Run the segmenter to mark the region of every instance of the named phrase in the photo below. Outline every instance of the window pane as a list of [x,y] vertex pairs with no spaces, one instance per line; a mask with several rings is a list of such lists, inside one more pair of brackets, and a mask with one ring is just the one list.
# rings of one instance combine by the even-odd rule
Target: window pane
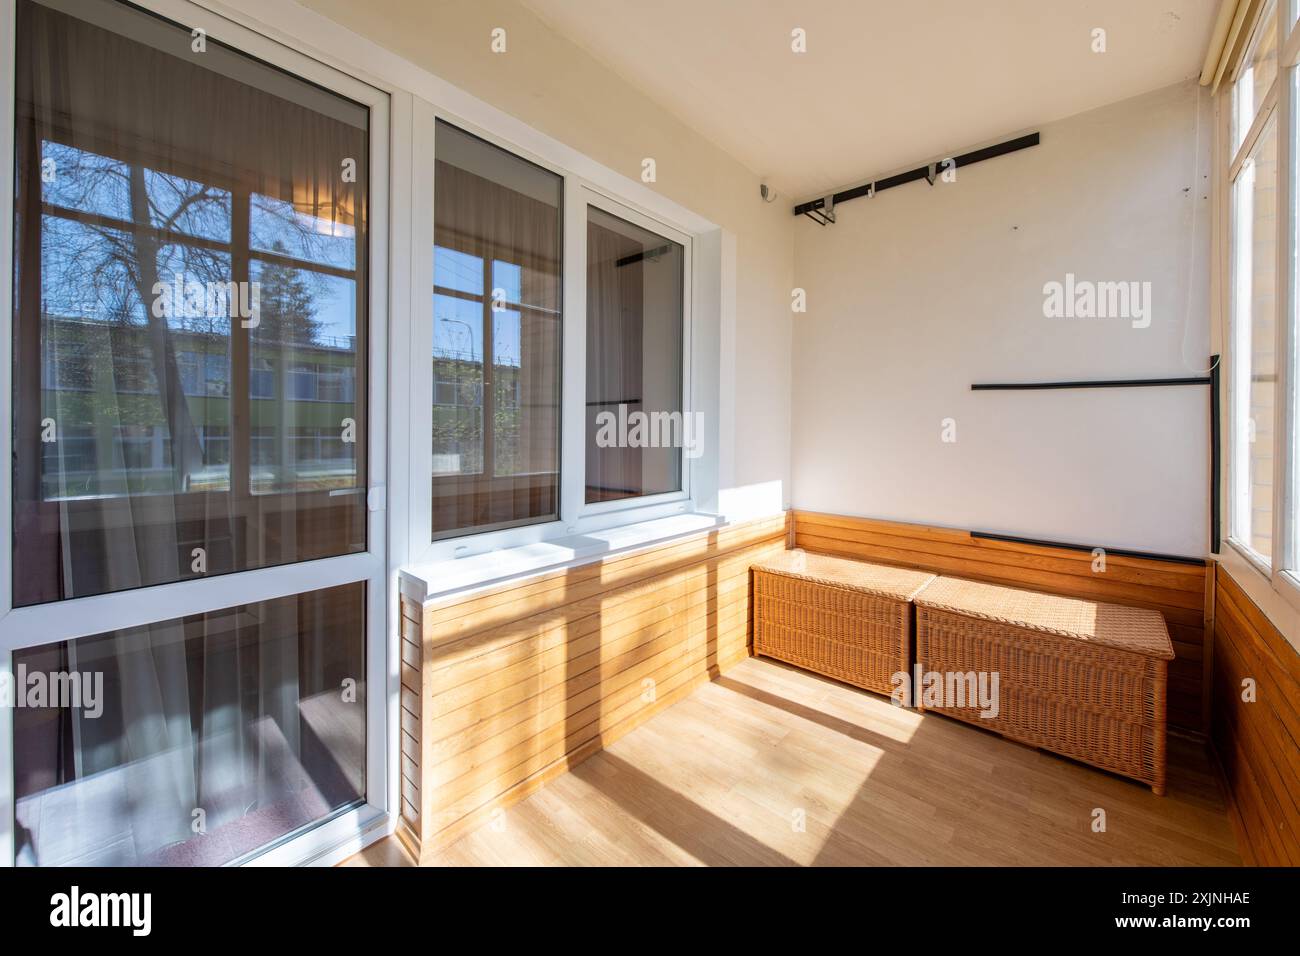
[[434,294],[434,346],[433,369],[434,395],[433,422],[433,476],[478,475],[483,471],[483,430],[482,426],[484,370],[482,356],[482,334],[483,306],[481,299],[469,300],[442,294]]
[[446,246],[436,246],[434,257],[435,286],[444,289],[469,293],[477,298],[483,294],[483,260],[481,256],[459,252],[454,248]]
[[[284,439],[264,446],[267,454],[251,468],[251,493],[261,495],[359,489],[355,427],[352,441],[343,441],[352,423],[359,422],[357,383],[358,357],[356,330],[357,280],[274,262],[253,261],[251,271],[260,287],[260,324],[251,332],[250,398],[270,390],[252,403],[252,426]],[[333,454],[302,456],[296,451],[295,437],[305,429],[320,435],[333,447]],[[274,391],[275,377],[266,370],[286,369],[284,392]]]
[[561,319],[561,178],[440,121],[436,131],[433,368],[433,533],[435,537],[556,518],[558,510]]
[[1265,97],[1277,74],[1278,45],[1275,4],[1270,2],[1259,18],[1233,89],[1233,154],[1241,147],[1263,103]]
[[356,266],[356,231],[354,225],[340,220],[340,210],[328,202],[314,212],[301,209],[293,202],[254,193],[250,206],[250,245],[254,250],[350,271]]
[[368,114],[366,109],[210,41],[204,54],[192,53],[190,31],[111,0],[85,0],[80,18],[31,0],[19,0],[17,43],[14,397],[14,600],[20,606],[365,550],[366,168]]
[[683,430],[683,291],[684,247],[594,207],[589,207],[587,235],[587,402],[586,501],[591,503],[681,490]]
[[16,703],[13,722],[16,862],[21,865],[215,865],[225,863],[363,800],[365,793],[365,584],[350,585],[14,652]]
[[1234,218],[1234,452],[1233,469],[1234,491],[1233,536],[1266,560],[1272,555],[1273,470],[1276,387],[1276,161],[1277,151],[1276,124],[1269,122],[1233,186]]

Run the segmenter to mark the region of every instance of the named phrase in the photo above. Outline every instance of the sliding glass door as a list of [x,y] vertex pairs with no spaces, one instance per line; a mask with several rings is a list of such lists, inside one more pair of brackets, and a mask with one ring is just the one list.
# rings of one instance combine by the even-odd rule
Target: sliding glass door
[[18,0],[14,24],[12,277],[6,313],[13,472],[5,477],[11,554],[0,621],[0,658],[11,707],[3,717],[6,858],[20,864],[217,864],[238,861],[344,814],[355,822],[386,808],[386,581],[382,494],[385,453],[381,376],[384,336],[383,169],[374,159],[387,137],[386,97],[192,6],[168,0],[151,13],[115,0]]

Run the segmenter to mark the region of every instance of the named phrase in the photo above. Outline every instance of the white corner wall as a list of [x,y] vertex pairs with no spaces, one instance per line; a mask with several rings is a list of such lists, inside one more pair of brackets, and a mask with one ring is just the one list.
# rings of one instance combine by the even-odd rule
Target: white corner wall
[[[1041,127],[1042,145],[958,171],[957,182],[910,185],[842,205],[831,227],[800,219],[795,232],[795,285],[807,290],[808,313],[795,316],[792,419],[793,505],[798,508],[924,523],[1102,546],[1203,557],[1208,547],[1208,389],[1203,386],[1052,391],[971,392],[971,383],[1194,376],[1207,372],[1209,346],[1209,159],[1212,128],[1208,98],[1188,82]],[[1153,310],[1148,329],[1121,318],[1045,319],[1043,286],[1069,273],[1081,280],[1151,282]],[[956,442],[943,442],[943,421],[954,419]]]
[[[716,377],[720,387],[718,422],[706,423],[705,433],[719,435],[717,508],[733,518],[774,511],[790,504],[791,311],[794,224],[788,201],[764,204],[759,196],[760,177],[544,23],[516,0],[365,0],[302,0],[302,4],[630,179],[639,181],[643,158],[655,158],[657,180],[650,188],[720,227],[723,232],[704,238],[735,281],[721,283],[721,337],[703,373]],[[492,30],[506,29],[507,52],[491,52]]]

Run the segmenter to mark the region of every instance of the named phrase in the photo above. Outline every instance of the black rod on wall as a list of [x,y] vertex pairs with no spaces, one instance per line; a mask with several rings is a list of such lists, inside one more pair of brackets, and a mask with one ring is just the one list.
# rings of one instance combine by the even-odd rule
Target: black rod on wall
[[[878,192],[915,181],[926,180],[932,185],[937,174],[947,169],[967,166],[1040,144],[1040,134],[1036,131],[1020,137],[932,163],[835,193],[830,198],[832,208],[845,201],[873,195]],[[833,216],[828,217],[822,212],[827,204],[825,197],[795,205],[793,212],[795,216],[806,215],[823,225],[834,221]]]
[[1211,474],[1210,478],[1211,492],[1210,500],[1211,518],[1211,553],[1217,555],[1220,550],[1220,523],[1221,519],[1220,486],[1221,439],[1220,424],[1220,354],[1211,355],[1210,386]]
[[[1221,437],[1220,414],[1220,354],[1210,356],[1209,376],[1114,380],[1092,380],[1015,383],[972,383],[971,391],[1064,389],[1154,387],[1194,385],[1208,385],[1210,389],[1210,512],[1211,554],[1218,554],[1221,546],[1220,524],[1221,518],[1220,485]],[[1004,540],[1017,540],[1026,543],[1051,544],[990,534],[976,535]],[[1195,559],[1164,558],[1168,560],[1199,560]],[[1132,552],[1133,556],[1153,556]],[[1064,547],[1075,547],[1068,545],[1057,545]]]
[[1212,377],[1179,377],[1177,378],[1162,378],[1115,380],[1091,380],[1012,383],[974,383],[970,386],[972,391],[993,390],[1026,390],[1125,387],[1142,387],[1196,385],[1212,385]]

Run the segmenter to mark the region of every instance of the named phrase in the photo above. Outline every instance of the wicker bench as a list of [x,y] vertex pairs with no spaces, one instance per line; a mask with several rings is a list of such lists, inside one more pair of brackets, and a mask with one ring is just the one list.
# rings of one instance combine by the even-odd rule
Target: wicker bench
[[754,597],[754,654],[776,659],[877,693],[890,694],[894,688],[893,675],[909,672],[911,651],[911,598],[935,578],[933,574],[796,551],[753,567]]
[[916,597],[918,672],[1000,674],[997,716],[982,716],[977,706],[923,706],[998,732],[1008,738],[1061,754],[1147,783],[1158,796],[1164,794],[1166,767],[1166,699],[1167,663],[1174,655],[1164,620],[1158,612],[1067,598],[941,576]]

